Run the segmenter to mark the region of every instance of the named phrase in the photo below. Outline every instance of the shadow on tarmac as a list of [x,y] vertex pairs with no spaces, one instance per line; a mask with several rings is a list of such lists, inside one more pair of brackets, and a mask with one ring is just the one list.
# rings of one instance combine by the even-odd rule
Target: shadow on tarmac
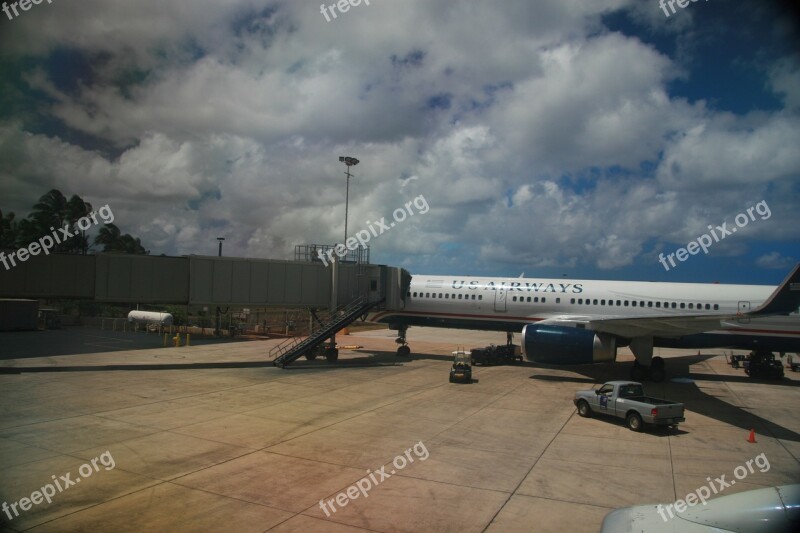
[[[743,375],[724,375],[692,372],[690,367],[716,356],[712,354],[701,354],[688,356],[670,357],[666,359],[666,381],[658,384],[644,382],[645,392],[651,396],[663,395],[668,399],[683,403],[690,412],[687,418],[696,413],[747,431],[755,429],[757,433],[779,439],[800,442],[800,434],[792,430],[752,413],[746,406],[739,407],[705,392],[697,385],[697,381],[724,383],[742,383],[763,384],[772,386],[799,387],[800,382],[786,378],[779,380],[755,380]],[[599,384],[613,380],[628,380],[633,361],[608,364],[563,366],[546,365],[547,369],[571,370],[587,377],[547,375],[531,375],[531,379],[556,382],[592,383]],[[673,382],[669,380],[676,377],[689,378],[691,383]],[[746,404],[747,398],[734,395],[733,400]],[[658,394],[647,391],[662,388]]]

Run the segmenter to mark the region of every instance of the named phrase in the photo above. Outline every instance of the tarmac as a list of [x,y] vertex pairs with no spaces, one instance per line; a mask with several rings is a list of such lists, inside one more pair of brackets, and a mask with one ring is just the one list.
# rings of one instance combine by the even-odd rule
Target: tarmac
[[[417,328],[408,330],[412,357],[396,357],[393,331],[378,330],[337,337],[340,344],[362,346],[341,352],[339,363],[300,360],[286,370],[271,366],[266,353],[281,340],[208,343],[187,347],[154,347],[159,341],[137,334],[71,328],[57,332],[0,333],[0,501],[9,505],[0,512],[0,531],[233,531],[237,532],[348,531],[598,531],[604,515],[615,508],[650,503],[672,503],[723,475],[732,484],[719,495],[800,481],[800,374],[789,372],[781,382],[755,381],[727,365],[721,350],[697,351],[657,350],[666,360],[667,381],[644,386],[648,395],[684,402],[687,420],[675,430],[651,429],[635,434],[614,418],[579,418],[572,402],[574,392],[613,379],[627,379],[633,357],[622,349],[616,364],[555,367],[530,364],[474,368],[474,384],[448,383],[452,350],[505,342],[503,333]],[[735,478],[738,467],[762,454],[769,464]],[[54,492],[49,503],[39,493]],[[752,429],[756,443],[747,442]]]

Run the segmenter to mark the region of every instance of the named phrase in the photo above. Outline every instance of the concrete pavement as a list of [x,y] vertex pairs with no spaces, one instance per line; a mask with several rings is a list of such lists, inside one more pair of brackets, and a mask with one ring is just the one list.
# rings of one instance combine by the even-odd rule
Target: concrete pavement
[[[752,382],[713,351],[698,356],[663,349],[669,376],[689,377],[690,383],[667,382],[646,387],[648,394],[687,403],[687,421],[674,433],[656,430],[635,434],[615,420],[577,417],[571,401],[574,391],[611,379],[626,379],[632,356],[621,350],[620,364],[572,367],[508,366],[475,368],[475,384],[448,384],[451,350],[505,341],[504,334],[416,328],[409,331],[413,357],[397,359],[392,331],[380,330],[338,338],[340,344],[360,344],[364,349],[342,353],[340,365],[302,361],[287,371],[264,365],[266,352],[279,341],[255,341],[176,348],[159,348],[28,358],[23,354],[0,363],[5,371],[25,369],[20,374],[0,374],[0,502],[15,503],[68,472],[80,478],[81,466],[107,452],[115,459],[113,469],[101,467],[47,501],[3,518],[2,531],[198,531],[597,531],[604,515],[615,507],[676,500],[722,474],[732,479],[734,468],[764,452],[771,469],[750,473],[723,493],[800,481],[800,422],[795,415],[800,395],[798,375],[789,372],[783,383]],[[319,506],[383,467],[389,476],[332,512]],[[420,443],[429,454],[424,460],[407,450]],[[751,427],[758,433],[756,444],[745,442]],[[180,367],[200,363],[220,365],[208,368]],[[403,454],[416,460],[399,468]]]

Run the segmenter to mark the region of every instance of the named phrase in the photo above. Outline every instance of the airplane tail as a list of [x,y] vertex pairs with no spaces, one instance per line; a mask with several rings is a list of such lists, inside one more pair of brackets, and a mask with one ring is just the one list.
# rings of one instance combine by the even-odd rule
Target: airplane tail
[[798,310],[800,306],[800,262],[795,267],[764,303],[753,311],[746,316],[781,315],[789,314]]

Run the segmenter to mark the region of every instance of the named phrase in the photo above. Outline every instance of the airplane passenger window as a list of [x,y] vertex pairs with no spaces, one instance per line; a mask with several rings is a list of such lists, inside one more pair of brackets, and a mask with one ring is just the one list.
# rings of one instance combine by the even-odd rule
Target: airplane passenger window
[[680,302],[680,307],[681,309],[685,309],[686,308],[686,304],[682,302],[681,304]]
[[583,299],[581,298],[582,299],[578,299],[578,304],[583,304]]
[[672,302],[671,305],[671,306],[674,310],[677,306],[676,302]]
[[430,297],[430,293],[425,293],[425,297],[428,298],[426,297]]
[[570,301],[571,304],[575,304],[575,298],[571,298]]
[[560,297],[556,299],[556,303],[560,303],[561,301]]
[[624,306],[629,306],[629,301],[627,300],[624,301]]
[[689,309],[693,309],[694,307],[693,303],[689,303],[688,306]]
[[544,296],[541,300],[542,303],[545,303],[546,302],[546,298]]
[[621,305],[621,301],[619,300],[617,300],[616,303],[617,306],[620,306]]
[[714,310],[718,310],[719,309],[719,305],[718,304],[714,304],[714,307],[713,305]]
[[598,304],[598,300],[596,299],[593,300],[593,305],[597,305]]
[[652,308],[653,307],[653,303],[652,301],[648,301],[647,304],[648,304],[647,306],[648,308]]
[[606,301],[605,299],[601,299],[601,305],[606,305]]
[[656,302],[656,308],[660,308],[661,306],[661,302]]
[[482,300],[482,295],[478,295],[478,300]]
[[705,308],[706,310],[710,310],[711,307],[710,304],[706,303],[708,304],[705,304]]

